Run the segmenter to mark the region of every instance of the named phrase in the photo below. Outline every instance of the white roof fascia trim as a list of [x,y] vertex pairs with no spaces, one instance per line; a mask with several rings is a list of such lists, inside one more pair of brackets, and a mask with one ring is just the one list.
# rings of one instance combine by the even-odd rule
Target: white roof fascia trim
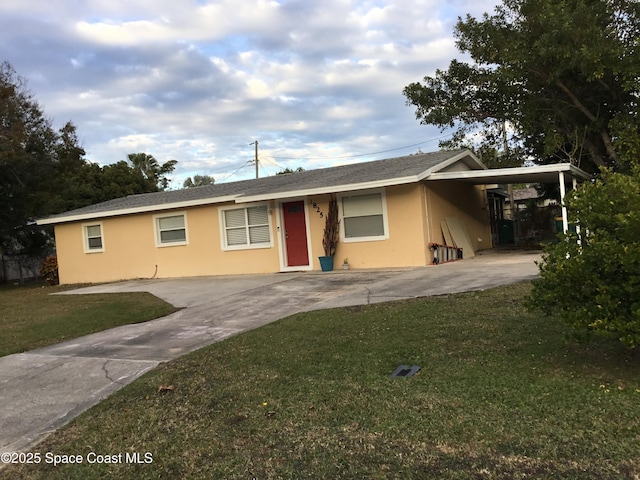
[[515,176],[525,174],[570,172],[574,176],[587,180],[591,177],[583,171],[571,164],[564,163],[562,164],[540,165],[541,166],[508,168],[449,172],[432,173],[427,180],[449,180],[475,178],[481,178],[499,176]]
[[234,199],[236,203],[245,203],[259,201],[272,200],[307,196],[341,192],[361,190],[372,189],[396,185],[415,183],[419,181],[417,175],[412,176],[401,177],[355,184],[338,185],[302,190],[297,190],[246,196],[241,195]]
[[83,214],[41,219],[36,221],[36,225],[47,225],[64,223],[110,217],[167,210],[186,207],[195,206],[206,205],[233,201],[238,195],[203,199],[152,205],[122,209],[96,212],[90,212]]
[[586,181],[587,180],[591,180],[592,176],[578,167],[572,164],[569,164],[570,168],[569,170],[572,175],[576,177],[579,177]]
[[473,153],[471,150],[466,150],[449,159],[438,164],[419,175],[419,180],[422,180],[427,177],[434,173],[438,173],[441,170],[448,167],[464,158],[468,156],[481,168],[475,170],[471,169],[470,171],[476,172],[480,170],[486,170],[489,168],[481,162]]

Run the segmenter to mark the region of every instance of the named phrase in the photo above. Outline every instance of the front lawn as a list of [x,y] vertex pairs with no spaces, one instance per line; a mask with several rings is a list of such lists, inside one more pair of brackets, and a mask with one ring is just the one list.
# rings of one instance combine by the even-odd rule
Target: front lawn
[[176,311],[175,307],[148,293],[132,293],[81,295],[49,295],[70,288],[63,286],[52,287],[36,284],[17,286],[4,284],[0,288],[0,356],[21,352],[122,325],[142,322],[163,316]]
[[[636,478],[640,473],[640,355],[609,344],[576,345],[564,342],[564,327],[555,319],[527,313],[521,305],[530,284],[518,284],[482,292],[298,314],[164,364],[85,413],[37,447],[33,452],[83,456],[83,464],[55,466],[45,462],[2,470],[6,478],[77,479],[156,479],[160,478],[241,479],[477,479],[553,478],[600,479]],[[415,377],[393,379],[388,376],[401,364],[422,366]],[[98,454],[123,463],[87,463]],[[135,452],[142,463],[131,463]]]

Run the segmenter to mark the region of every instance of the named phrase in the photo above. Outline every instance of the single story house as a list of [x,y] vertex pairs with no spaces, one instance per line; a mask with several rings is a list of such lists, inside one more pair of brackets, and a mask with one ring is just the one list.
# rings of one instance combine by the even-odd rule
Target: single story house
[[[473,251],[491,248],[490,216],[486,192],[487,185],[513,177],[513,182],[522,182],[520,171],[538,168],[488,170],[469,149],[429,153],[186,189],[128,196],[70,211],[39,220],[38,225],[54,225],[60,280],[62,284],[104,282],[126,279],[282,272],[320,269],[318,257],[324,255],[322,244],[324,217],[331,196],[335,196],[339,204],[340,238],[336,254],[336,264],[348,257],[351,268],[368,268],[424,266],[431,263],[430,243],[446,244],[441,225],[447,219],[453,219],[464,228],[470,242],[464,255],[472,255]],[[549,166],[532,181],[556,180],[565,176],[574,181],[589,178],[585,173],[568,164]]]

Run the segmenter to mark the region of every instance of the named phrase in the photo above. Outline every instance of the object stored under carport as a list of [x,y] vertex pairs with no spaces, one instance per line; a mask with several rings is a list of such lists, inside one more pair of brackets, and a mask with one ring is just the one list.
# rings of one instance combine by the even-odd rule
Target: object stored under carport
[[398,377],[409,377],[415,375],[422,367],[416,366],[400,365],[390,376],[391,378]]
[[447,217],[445,220],[453,240],[455,246],[462,248],[464,252],[465,258],[470,258],[475,256],[475,255],[468,232],[465,225],[456,217]]
[[445,245],[450,246],[455,246],[452,235],[451,234],[448,226],[446,220],[442,220],[441,223],[441,229],[443,234],[444,242],[445,240]]
[[435,265],[463,259],[463,252],[462,248],[432,243],[428,246],[432,252],[432,260],[431,265]]
[[[508,244],[515,244],[515,221],[508,219],[503,219],[498,222],[498,238],[499,244],[503,245]],[[560,218],[560,228],[562,228],[562,218]]]

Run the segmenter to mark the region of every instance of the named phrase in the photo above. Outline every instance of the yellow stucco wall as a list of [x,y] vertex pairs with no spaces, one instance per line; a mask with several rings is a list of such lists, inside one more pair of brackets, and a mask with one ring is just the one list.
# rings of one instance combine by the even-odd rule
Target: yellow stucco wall
[[475,251],[491,248],[491,235],[489,219],[489,210],[484,187],[453,181],[433,181],[425,183],[425,191],[427,206],[428,227],[430,242],[445,244],[440,224],[446,217],[456,217],[461,220],[467,229]]
[[[348,257],[350,268],[372,268],[422,266],[427,265],[427,259],[425,223],[421,220],[425,218],[422,188],[418,183],[400,186],[388,187],[384,190],[387,214],[388,232],[388,238],[383,240],[340,242],[337,247],[335,258],[335,269],[339,269],[344,259]],[[322,244],[322,233],[324,226],[324,219],[320,218],[316,211],[312,209],[310,213],[310,221],[313,240],[312,248],[313,252],[314,270],[320,270],[318,256],[324,255]],[[322,212],[326,212],[330,195],[314,196],[311,201],[316,203]],[[370,192],[383,191],[379,189]],[[358,193],[354,191],[351,195]]]
[[141,214],[101,219],[102,225],[104,251],[99,253],[85,253],[83,243],[83,222],[57,225],[55,231],[60,283],[71,283],[102,282],[136,278],[156,278],[240,273],[258,273],[275,272],[279,270],[278,241],[274,209],[270,209],[273,244],[272,248],[263,248],[227,251],[222,251],[218,206],[205,206],[161,212],[164,214],[186,212],[188,244],[182,245],[157,247],[155,241],[155,231],[154,214]]
[[[193,207],[161,212],[165,214],[186,212],[188,245],[156,247],[154,214],[146,213],[101,219],[104,251],[99,253],[84,253],[83,224],[96,222],[74,222],[55,226],[55,230],[60,279],[61,283],[94,283],[126,279],[279,272],[281,268],[280,256],[279,203],[269,202],[269,211],[273,243],[272,247],[226,251],[222,249],[219,209],[233,204]],[[424,266],[430,262],[429,242],[443,243],[439,222],[447,216],[457,216],[466,224],[476,249],[490,248],[490,232],[484,190],[469,185],[444,182],[431,182],[426,186],[422,184],[412,184],[378,189],[371,192],[384,191],[387,218],[388,236],[384,240],[339,242],[335,258],[335,268],[339,269],[344,258],[348,257],[351,268],[370,268]],[[312,266],[314,270],[320,270],[318,257],[323,255],[322,240],[324,221],[312,205],[314,201],[322,213],[327,211],[329,195],[317,195],[306,199],[310,236]]]

